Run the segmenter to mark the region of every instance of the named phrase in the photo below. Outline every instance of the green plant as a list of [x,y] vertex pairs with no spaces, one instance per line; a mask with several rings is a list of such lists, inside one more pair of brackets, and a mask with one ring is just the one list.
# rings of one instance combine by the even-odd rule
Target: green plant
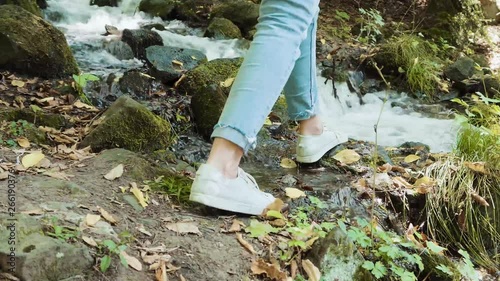
[[333,35],[341,39],[347,39],[351,37],[351,27],[349,23],[350,17],[345,11],[335,10],[335,14],[334,17],[338,23],[338,26],[333,27],[332,30]]
[[18,145],[15,139],[25,135],[27,130],[33,128],[33,125],[24,120],[20,120],[18,121],[4,122],[0,124],[1,129],[0,136],[0,145],[6,145],[10,147],[17,147]]
[[110,240],[104,240],[100,248],[101,250],[105,251],[105,255],[101,258],[100,264],[100,268],[102,272],[106,272],[109,268],[111,264],[113,255],[114,256],[118,256],[122,265],[126,267],[128,266],[128,262],[125,258],[125,256],[121,253],[126,250],[127,246],[123,244],[117,245],[114,241]]
[[50,227],[51,227],[51,231],[47,231],[46,233],[47,235],[58,239],[64,241],[74,240],[79,236],[79,232],[76,230],[63,226],[57,224],[58,222],[58,218],[56,217],[52,217]]
[[383,18],[378,10],[371,8],[367,10],[360,8],[359,10],[361,17],[357,19],[357,23],[361,24],[360,33],[357,38],[358,41],[365,43],[369,43],[373,44],[377,42],[378,37],[382,34],[380,30],[385,24]]
[[78,93],[81,99],[85,102],[89,104],[90,104],[90,101],[84,91],[88,81],[99,81],[99,77],[96,76],[92,74],[87,73],[83,73],[79,75],[73,75],[74,82],[73,87]]
[[159,177],[153,181],[145,181],[145,184],[149,185],[153,189],[164,193],[175,198],[178,203],[188,204],[189,200],[190,190],[191,190],[192,180],[185,176],[179,175],[173,175],[165,177],[163,176]]

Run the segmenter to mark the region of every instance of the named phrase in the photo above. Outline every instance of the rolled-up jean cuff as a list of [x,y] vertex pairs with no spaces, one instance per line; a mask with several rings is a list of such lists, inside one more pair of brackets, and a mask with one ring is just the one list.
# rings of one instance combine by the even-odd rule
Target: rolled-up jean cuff
[[295,121],[300,121],[309,119],[318,115],[319,115],[320,111],[318,106],[316,105],[318,104],[314,104],[311,109],[307,110],[304,110],[300,112],[290,112],[288,113],[290,120]]
[[211,137],[212,139],[217,138],[222,138],[232,142],[237,145],[243,149],[245,156],[250,149],[254,149],[256,145],[256,138],[251,139],[246,136],[238,129],[234,127],[227,125],[221,124],[217,124],[214,128]]

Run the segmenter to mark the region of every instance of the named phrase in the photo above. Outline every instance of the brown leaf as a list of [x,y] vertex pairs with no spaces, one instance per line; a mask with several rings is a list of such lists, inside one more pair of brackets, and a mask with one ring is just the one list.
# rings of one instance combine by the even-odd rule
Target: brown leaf
[[90,226],[94,226],[101,218],[101,216],[99,215],[87,214],[85,221],[86,225]]
[[165,264],[165,261],[161,261],[160,264],[159,268],[155,270],[155,276],[157,281],[168,281],[168,277]]
[[9,172],[5,171],[4,172],[0,172],[0,180],[4,180],[8,178],[9,176]]
[[239,232],[241,231],[241,227],[245,225],[240,221],[236,219],[233,219],[232,224],[228,231],[229,232]]
[[98,206],[97,209],[103,218],[111,224],[113,225],[117,223],[117,220],[109,213],[104,209]]
[[296,279],[294,278],[296,277],[298,268],[297,262],[295,259],[291,261],[290,270],[292,279]]
[[281,212],[285,206],[285,204],[281,199],[277,198],[272,202],[272,203],[267,206],[261,215],[265,217],[267,216],[267,212],[271,210],[272,210],[276,211]]
[[196,234],[200,235],[201,233],[198,228],[196,224],[196,222],[178,222],[174,223],[170,223],[166,224],[166,228],[177,233],[182,234]]
[[18,138],[17,139],[17,143],[18,143],[20,147],[25,148],[31,147],[29,146],[31,145],[28,139],[24,137],[20,137]]
[[82,236],[82,240],[87,244],[94,247],[98,247],[98,244],[97,243],[92,237],[88,236]]
[[180,281],[187,281],[183,276],[181,273],[179,276]]
[[263,259],[261,259],[253,261],[251,268],[252,274],[257,275],[264,274],[268,277],[274,280],[279,281],[286,281],[287,279],[287,274],[284,272],[275,264],[266,263]]
[[252,254],[256,254],[256,253],[252,245],[248,242],[244,240],[241,233],[236,233],[236,236],[239,243],[247,250]]
[[465,166],[473,171],[482,174],[487,175],[489,174],[485,167],[486,162],[464,162],[464,166]]
[[379,167],[378,166],[378,171],[382,173],[386,173],[390,171],[392,171],[392,165],[388,163],[387,163],[383,165]]
[[321,274],[319,270],[310,260],[306,259],[307,260],[302,260],[302,266],[303,268],[306,272],[309,278],[309,281],[319,281],[321,277]]
[[478,194],[474,192],[471,194],[473,199],[479,204],[486,207],[490,206],[488,202],[481,196]]
[[145,225],[140,224],[142,225],[140,225],[137,227],[136,228],[138,231],[150,237],[154,235],[151,234],[151,232],[147,231],[144,226]]
[[338,161],[342,163],[347,165],[352,164],[358,162],[361,158],[361,157],[356,151],[348,149],[344,149],[336,154],[333,158]]
[[458,216],[458,224],[461,231],[466,232],[467,230],[467,226],[466,222],[465,211],[462,209],[461,209]]
[[121,254],[127,262],[128,266],[138,271],[142,271],[142,263],[136,258],[127,254],[125,251],[122,251]]
[[292,199],[296,199],[302,197],[306,197],[306,196],[305,192],[299,189],[295,188],[285,188],[286,196]]
[[410,189],[414,187],[403,178],[401,177],[394,177],[393,180],[393,184],[398,188],[405,188]]

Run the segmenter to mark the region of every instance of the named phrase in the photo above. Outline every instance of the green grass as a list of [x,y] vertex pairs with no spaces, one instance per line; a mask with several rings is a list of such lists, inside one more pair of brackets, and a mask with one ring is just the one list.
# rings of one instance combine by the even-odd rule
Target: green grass
[[150,181],[146,182],[153,190],[159,191],[168,195],[171,199],[175,199],[176,202],[182,204],[187,204],[189,201],[190,192],[191,190],[192,180],[187,177],[179,175],[171,175],[173,176],[163,177],[158,179],[154,181]]

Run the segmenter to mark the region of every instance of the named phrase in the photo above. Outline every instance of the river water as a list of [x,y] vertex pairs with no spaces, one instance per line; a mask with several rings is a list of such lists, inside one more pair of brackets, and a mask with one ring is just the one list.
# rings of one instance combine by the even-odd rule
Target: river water
[[[48,0],[49,7],[46,11],[46,16],[52,23],[63,31],[73,51],[82,71],[100,75],[123,72],[127,69],[143,66],[141,62],[137,60],[120,61],[103,49],[104,40],[111,40],[110,36],[106,37],[102,36],[106,24],[114,26],[121,30],[126,28],[133,29],[148,23],[161,23],[166,26],[166,31],[156,31],[162,36],[165,45],[197,49],[205,53],[208,59],[241,57],[245,54],[245,49],[240,48],[241,44],[238,40],[215,40],[202,37],[203,30],[189,28],[180,21],[173,21],[165,22],[158,18],[153,18],[136,10],[139,0],[122,0],[119,7],[104,7],[90,6],[88,0],[77,1],[71,0]],[[336,83],[339,99],[334,99],[331,82],[324,84],[325,79],[317,76],[321,103],[320,107],[326,124],[332,128],[358,140],[374,141],[376,137],[374,127],[379,117],[383,104],[383,100],[386,95],[390,96],[390,100],[384,106],[378,127],[378,144],[386,146],[396,146],[408,141],[422,142],[429,145],[434,152],[443,152],[450,151],[453,147],[456,134],[456,127],[452,119],[437,118],[433,116],[396,106],[392,106],[395,101],[399,104],[413,104],[417,102],[402,94],[381,92],[364,95],[365,104],[360,105],[357,96],[349,91],[345,83]]]

